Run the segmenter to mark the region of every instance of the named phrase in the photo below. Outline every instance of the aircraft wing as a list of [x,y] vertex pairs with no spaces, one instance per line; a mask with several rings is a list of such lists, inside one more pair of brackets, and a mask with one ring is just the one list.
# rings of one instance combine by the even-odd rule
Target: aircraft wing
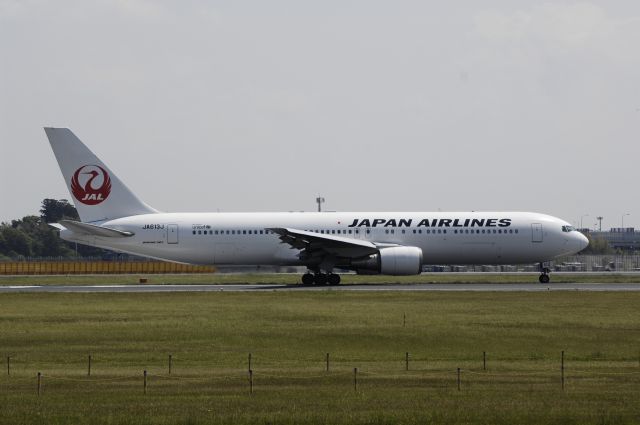
[[367,241],[327,234],[322,234],[289,228],[270,228],[269,230],[279,235],[281,242],[289,244],[292,248],[301,250],[301,257],[319,257],[328,256],[352,258],[358,258],[374,254],[378,252],[378,247],[371,242]]
[[90,224],[71,220],[62,220],[58,223],[50,225],[61,230],[65,228],[77,234],[105,237],[117,237],[115,238],[129,237],[134,235],[134,233]]

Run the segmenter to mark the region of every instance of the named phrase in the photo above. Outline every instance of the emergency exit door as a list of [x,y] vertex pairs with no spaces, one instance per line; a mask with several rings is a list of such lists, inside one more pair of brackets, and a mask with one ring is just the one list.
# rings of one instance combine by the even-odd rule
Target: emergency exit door
[[167,227],[167,243],[170,244],[177,244],[178,242],[178,225],[176,224],[169,224]]
[[532,242],[542,242],[543,240],[543,235],[542,224],[540,223],[532,223]]

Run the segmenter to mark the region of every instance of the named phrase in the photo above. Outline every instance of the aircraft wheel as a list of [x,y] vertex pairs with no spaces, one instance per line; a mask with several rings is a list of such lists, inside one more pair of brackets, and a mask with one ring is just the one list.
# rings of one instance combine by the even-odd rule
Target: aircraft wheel
[[336,285],[340,284],[341,279],[340,275],[332,273],[328,277],[328,281],[330,285]]
[[319,273],[314,276],[314,280],[315,284],[320,285],[326,285],[328,279],[326,274],[322,273]]
[[550,279],[549,275],[545,274],[543,274],[539,276],[539,282],[544,284],[549,283]]
[[314,282],[314,275],[310,273],[305,273],[302,277],[302,283],[305,285],[312,285]]

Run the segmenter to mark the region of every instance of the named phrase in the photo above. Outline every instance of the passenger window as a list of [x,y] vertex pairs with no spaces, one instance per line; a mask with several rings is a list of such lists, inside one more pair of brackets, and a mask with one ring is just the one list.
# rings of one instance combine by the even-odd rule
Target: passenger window
[[418,232],[420,234],[422,234],[422,229],[419,229]]
[[355,234],[359,234],[359,230],[355,230]]
[[395,230],[393,229],[391,229],[391,234],[394,234],[395,232]]
[[385,229],[385,233],[388,234],[389,233],[389,229]]
[[192,232],[195,236],[196,232],[194,229]]
[[[370,234],[370,229],[367,229],[366,232],[368,234]],[[358,231],[355,232],[358,233]]]
[[352,230],[348,230],[348,234],[351,234],[352,232]]
[[515,233],[517,234],[518,233],[518,229],[515,229],[514,232]]

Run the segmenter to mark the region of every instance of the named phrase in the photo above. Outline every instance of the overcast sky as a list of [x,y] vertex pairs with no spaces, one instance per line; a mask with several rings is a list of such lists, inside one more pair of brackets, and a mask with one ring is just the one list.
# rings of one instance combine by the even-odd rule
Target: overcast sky
[[0,221],[37,213],[42,198],[70,198],[42,126],[70,127],[142,200],[163,211],[269,211],[314,210],[317,193],[326,197],[326,210],[358,211],[517,210],[546,212],[574,223],[592,227],[598,215],[604,216],[603,229],[619,225],[626,212],[625,224],[640,227],[640,197],[638,193],[640,143],[640,1],[565,2],[515,1],[233,1],[74,1],[0,0]]

